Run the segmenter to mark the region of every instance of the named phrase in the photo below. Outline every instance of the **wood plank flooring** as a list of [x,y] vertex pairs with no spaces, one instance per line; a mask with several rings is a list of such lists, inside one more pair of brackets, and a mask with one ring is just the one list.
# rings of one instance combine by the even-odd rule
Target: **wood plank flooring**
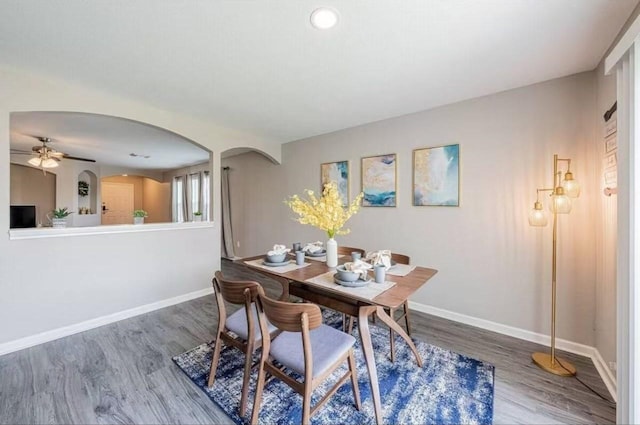
[[[212,339],[216,321],[216,309],[213,295],[201,298],[0,357],[0,423],[12,424],[59,423],[69,424],[154,423],[212,423],[231,424],[231,420],[204,395],[172,361],[171,357]],[[494,418],[495,424],[534,423],[561,423],[582,424],[615,422],[615,406],[603,401],[572,378],[557,377],[541,370],[531,362],[530,353],[545,347],[413,311],[413,336],[435,345],[494,364],[496,368]],[[609,395],[590,359],[566,353],[561,354],[577,366],[580,378],[602,394]],[[270,293],[278,295],[277,284],[241,266],[223,260],[223,272],[231,278],[257,279],[264,283]]]

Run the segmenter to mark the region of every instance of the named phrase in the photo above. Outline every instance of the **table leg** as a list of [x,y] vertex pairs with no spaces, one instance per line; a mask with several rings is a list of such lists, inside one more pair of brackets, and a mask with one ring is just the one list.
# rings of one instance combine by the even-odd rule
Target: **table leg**
[[376,312],[377,316],[394,331],[400,335],[407,343],[415,355],[418,366],[421,367],[423,366],[422,360],[418,352],[416,347],[411,339],[406,333],[403,328],[388,315],[381,306],[376,306]]
[[377,372],[369,328],[368,318],[372,313],[376,311],[376,307],[372,306],[362,306],[359,308],[358,327],[360,336],[366,365],[368,370],[370,381],[371,391],[376,421],[377,424],[382,424],[382,419],[381,403],[377,373]]

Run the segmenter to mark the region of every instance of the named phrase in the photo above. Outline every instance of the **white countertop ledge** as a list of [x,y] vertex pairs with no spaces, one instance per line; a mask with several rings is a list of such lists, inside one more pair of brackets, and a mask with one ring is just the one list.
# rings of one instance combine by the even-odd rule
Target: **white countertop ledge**
[[209,228],[214,228],[214,222],[186,222],[184,223],[153,223],[138,225],[131,224],[119,225],[106,225],[87,227],[80,227],[54,228],[48,227],[21,229],[12,229],[8,231],[10,240],[35,239],[48,238],[69,237],[95,235],[124,233],[147,232],[174,230],[185,230]]

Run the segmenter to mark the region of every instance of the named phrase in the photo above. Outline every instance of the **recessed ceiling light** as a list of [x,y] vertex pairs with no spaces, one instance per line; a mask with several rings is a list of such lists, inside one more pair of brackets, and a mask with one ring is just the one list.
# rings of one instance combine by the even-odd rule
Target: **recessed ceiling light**
[[310,21],[313,27],[320,29],[328,29],[333,27],[337,24],[338,20],[338,13],[333,9],[326,7],[320,7],[313,11],[310,17]]

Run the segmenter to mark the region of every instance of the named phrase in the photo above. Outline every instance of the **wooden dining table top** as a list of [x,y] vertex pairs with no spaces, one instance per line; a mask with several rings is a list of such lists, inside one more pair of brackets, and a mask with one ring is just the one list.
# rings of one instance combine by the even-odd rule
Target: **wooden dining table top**
[[[387,274],[387,280],[397,283],[394,286],[378,295],[371,300],[361,300],[361,302],[380,306],[388,308],[396,308],[403,304],[409,297],[424,285],[438,272],[435,269],[418,266],[405,276],[398,276]],[[258,270],[288,279],[288,280],[313,287],[321,291],[330,291],[343,298],[347,296],[342,292],[336,291],[332,291],[328,288],[315,286],[307,280],[336,269],[328,267],[324,261],[308,260],[305,261],[310,265],[290,271],[281,273],[274,270],[268,270],[260,268],[251,267],[255,270]],[[264,254],[235,261],[243,263],[246,261],[250,261],[264,258]],[[350,257],[345,256],[338,259],[340,264],[350,261]]]

